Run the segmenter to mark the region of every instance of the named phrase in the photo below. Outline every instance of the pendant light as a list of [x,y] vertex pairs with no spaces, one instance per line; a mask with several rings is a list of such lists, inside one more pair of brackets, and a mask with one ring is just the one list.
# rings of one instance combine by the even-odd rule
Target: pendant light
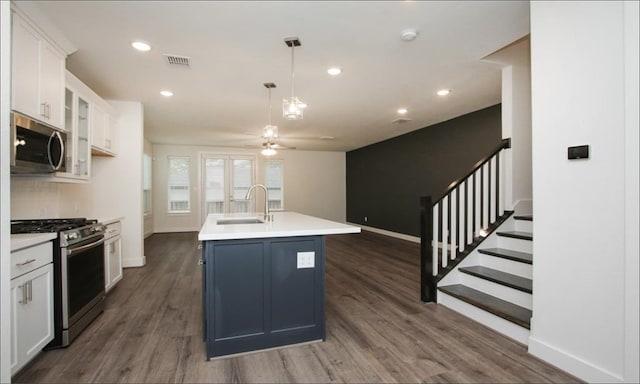
[[273,83],[264,83],[264,86],[268,89],[269,95],[269,123],[263,129],[263,138],[267,141],[263,144],[263,148],[261,154],[265,156],[272,156],[278,153],[273,147],[273,140],[278,137],[278,127],[273,125],[271,119],[272,115],[271,110],[271,89],[277,86]]
[[286,45],[291,48],[291,98],[283,98],[283,117],[288,120],[301,120],[303,117],[303,110],[307,105],[295,96],[295,91],[294,87],[295,85],[294,62],[294,48],[297,46],[301,46],[300,40],[296,37],[290,37],[284,39]]

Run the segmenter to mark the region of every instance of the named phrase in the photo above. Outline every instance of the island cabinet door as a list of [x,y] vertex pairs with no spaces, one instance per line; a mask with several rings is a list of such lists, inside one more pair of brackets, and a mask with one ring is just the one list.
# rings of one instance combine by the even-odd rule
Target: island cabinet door
[[289,238],[212,241],[205,243],[205,272],[203,287],[205,294],[205,338],[207,345],[207,358],[252,351],[325,338],[324,315],[324,242],[322,236]]
[[274,240],[270,242],[270,260],[271,322],[270,326],[271,332],[281,334],[294,339],[299,335],[312,334],[318,339],[324,339],[324,259],[322,238],[312,238],[302,237],[283,240]]

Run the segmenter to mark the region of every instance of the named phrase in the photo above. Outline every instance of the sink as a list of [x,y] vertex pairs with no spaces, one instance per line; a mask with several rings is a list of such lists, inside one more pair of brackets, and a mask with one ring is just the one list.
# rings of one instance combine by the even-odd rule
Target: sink
[[242,217],[240,218],[230,218],[218,219],[216,222],[217,225],[240,224],[255,224],[264,223],[264,221],[257,218],[252,218]]

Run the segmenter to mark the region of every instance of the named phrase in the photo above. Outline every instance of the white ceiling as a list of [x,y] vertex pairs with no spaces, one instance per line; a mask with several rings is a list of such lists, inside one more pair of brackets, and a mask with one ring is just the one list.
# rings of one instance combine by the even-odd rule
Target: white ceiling
[[[261,143],[261,128],[268,123],[268,92],[262,83],[273,82],[278,86],[272,92],[273,124],[279,127],[281,143],[302,149],[348,151],[458,116],[501,102],[500,67],[481,59],[529,33],[529,1],[227,1],[42,1],[34,4],[79,49],[67,58],[67,68],[105,99],[140,101],[144,106],[145,137],[153,143],[241,146]],[[282,118],[282,98],[291,95],[291,49],[284,44],[284,37],[298,36],[303,46],[295,49],[295,94],[309,105],[301,121],[287,121]],[[190,68],[169,66],[162,54],[190,56]],[[149,42],[153,50],[143,53],[133,50],[129,44],[137,38]],[[412,42],[401,41],[400,33],[407,28],[417,29],[418,37]],[[410,122],[393,125],[399,107],[407,108]],[[325,72],[329,66],[340,66],[344,72],[335,78]],[[445,98],[434,93],[442,88],[452,89],[452,93]],[[163,89],[173,90],[174,96],[167,99],[158,93]],[[320,140],[320,136],[334,136],[335,140]]]

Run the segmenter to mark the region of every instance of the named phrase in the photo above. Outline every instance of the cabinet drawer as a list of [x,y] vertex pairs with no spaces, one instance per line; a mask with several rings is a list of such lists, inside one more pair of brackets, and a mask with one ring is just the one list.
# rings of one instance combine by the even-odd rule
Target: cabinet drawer
[[119,222],[112,223],[107,225],[106,227],[105,238],[108,239],[115,236],[120,235],[121,231],[121,222],[117,221]]
[[51,241],[34,246],[19,250],[11,253],[11,279],[29,272],[46,264],[52,263],[53,257],[53,249],[52,242]]

